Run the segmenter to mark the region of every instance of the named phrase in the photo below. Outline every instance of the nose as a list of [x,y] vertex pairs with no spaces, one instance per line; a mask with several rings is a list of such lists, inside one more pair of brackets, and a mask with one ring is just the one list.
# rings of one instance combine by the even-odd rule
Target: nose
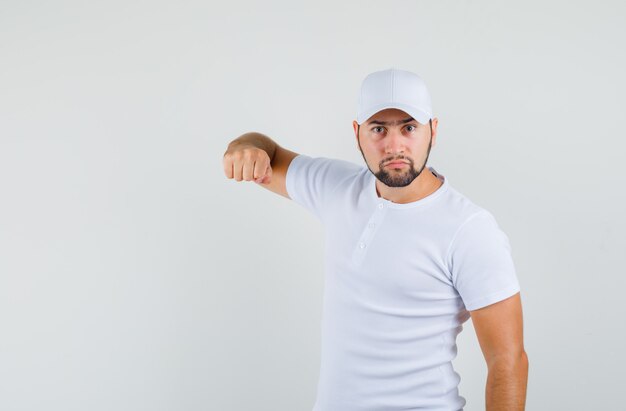
[[385,139],[385,153],[402,153],[404,146],[403,136],[401,132],[397,130],[392,129],[388,133]]

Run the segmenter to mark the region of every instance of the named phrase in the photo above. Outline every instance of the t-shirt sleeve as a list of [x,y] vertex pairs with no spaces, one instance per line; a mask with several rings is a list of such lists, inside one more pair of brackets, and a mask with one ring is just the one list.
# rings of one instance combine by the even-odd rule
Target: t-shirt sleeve
[[448,255],[448,260],[453,284],[461,297],[467,310],[475,310],[508,298],[520,291],[520,287],[511,253],[511,249],[508,237],[499,227],[493,215],[488,211],[484,209],[469,217],[458,230],[452,241]]
[[324,221],[327,207],[332,195],[332,191],[336,188],[341,179],[353,169],[355,165],[345,161],[323,157],[313,157],[302,154],[300,154],[293,158],[288,168],[286,175],[286,189],[288,194],[291,199],[302,206],[310,212],[320,221]]

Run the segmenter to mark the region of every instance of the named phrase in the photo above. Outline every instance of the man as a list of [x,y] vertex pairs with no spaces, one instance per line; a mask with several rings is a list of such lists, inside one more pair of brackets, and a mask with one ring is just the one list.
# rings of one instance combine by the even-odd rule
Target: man
[[247,133],[231,142],[223,158],[224,171],[227,177],[240,181],[252,181],[301,205],[314,214],[326,226],[326,268],[323,315],[321,362],[315,411],[461,410],[467,402],[458,392],[459,377],[451,363],[457,353],[456,338],[464,322],[471,317],[488,369],[485,398],[487,410],[523,410],[525,406],[528,361],[523,344],[523,327],[520,289],[511,255],[508,238],[500,229],[493,215],[454,189],[445,176],[426,164],[437,135],[438,119],[432,116],[430,96],[423,80],[414,73],[393,68],[372,73],[363,80],[354,128],[357,144],[367,167],[340,160],[300,155],[281,147],[268,137],[258,133]]

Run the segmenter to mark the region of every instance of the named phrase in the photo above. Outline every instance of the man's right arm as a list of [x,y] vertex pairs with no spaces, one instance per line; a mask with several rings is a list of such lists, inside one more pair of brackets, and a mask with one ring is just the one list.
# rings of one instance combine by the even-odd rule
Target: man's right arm
[[250,132],[242,135],[230,143],[223,157],[223,166],[226,177],[238,181],[253,181],[271,191],[290,199],[286,187],[286,175],[290,162],[299,154],[281,147],[269,137],[257,132]]

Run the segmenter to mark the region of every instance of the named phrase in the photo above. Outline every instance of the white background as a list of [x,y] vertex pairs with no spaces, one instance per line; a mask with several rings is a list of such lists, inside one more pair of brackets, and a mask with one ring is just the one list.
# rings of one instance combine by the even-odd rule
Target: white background
[[[522,290],[526,348],[530,362],[527,410],[615,410],[623,407],[626,334],[624,323],[625,172],[624,147],[626,6],[620,1],[346,1],[342,2],[74,1],[0,1],[0,410],[201,410],[310,411],[314,402],[319,362],[319,330],[323,285],[323,227],[300,206],[254,184],[226,179],[221,162],[227,143],[247,131],[260,131],[295,152],[363,162],[352,132],[359,86],[366,73],[394,66],[419,73],[429,85],[440,135],[428,161],[458,190],[492,212],[510,240]],[[459,388],[469,411],[484,409],[485,364],[469,320],[458,339],[459,354],[453,365],[463,378]]]

